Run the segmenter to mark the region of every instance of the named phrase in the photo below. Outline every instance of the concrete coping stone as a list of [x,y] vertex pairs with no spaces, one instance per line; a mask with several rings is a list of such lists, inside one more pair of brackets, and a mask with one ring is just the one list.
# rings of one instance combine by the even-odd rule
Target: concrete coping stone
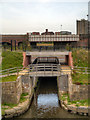
[[76,104],[69,105],[68,106],[67,101],[61,101],[61,105],[64,109],[68,111],[68,110],[72,112],[70,113],[76,113],[84,115],[87,115],[88,114],[89,116],[88,111],[89,113],[88,109],[90,109],[90,107],[86,106],[80,106],[78,107],[74,105]]
[[18,106],[13,107],[13,108],[5,110],[5,116],[4,114],[3,118],[12,118],[13,116],[17,116],[23,114],[26,110],[27,112],[27,110],[29,107],[31,100],[31,98],[30,100],[28,96],[27,100],[26,100],[23,102],[18,104]]

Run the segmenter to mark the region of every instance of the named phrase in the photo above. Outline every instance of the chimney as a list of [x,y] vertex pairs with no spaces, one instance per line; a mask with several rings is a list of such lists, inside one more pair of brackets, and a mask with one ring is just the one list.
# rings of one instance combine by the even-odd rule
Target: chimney
[[46,33],[48,33],[48,29],[46,29]]

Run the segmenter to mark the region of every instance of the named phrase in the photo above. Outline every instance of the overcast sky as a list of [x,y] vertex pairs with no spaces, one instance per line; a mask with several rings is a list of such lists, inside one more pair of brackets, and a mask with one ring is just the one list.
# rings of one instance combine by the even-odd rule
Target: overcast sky
[[[2,0],[0,3],[0,11],[1,11],[0,15],[1,19],[0,20],[0,24],[2,25],[2,29],[0,26],[1,29],[0,32],[4,34],[9,34],[9,33],[13,34],[18,34],[30,32],[37,31],[43,32],[47,27],[49,30],[50,31],[56,31],[67,30],[73,32],[71,33],[76,33],[76,20],[81,19],[87,19],[88,9],[88,0],[80,0],[79,2],[75,1],[77,2],[67,2],[64,0],[62,2],[59,0],[12,0],[12,3],[11,0]],[[61,26],[62,24],[62,28]]]

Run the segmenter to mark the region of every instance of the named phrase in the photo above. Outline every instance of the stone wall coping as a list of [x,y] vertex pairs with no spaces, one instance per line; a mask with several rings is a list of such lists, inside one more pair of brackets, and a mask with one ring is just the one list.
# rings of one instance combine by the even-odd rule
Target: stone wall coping
[[77,84],[73,83],[72,85],[81,86],[90,86],[90,85],[82,84]]
[[[16,106],[10,109],[5,110],[5,115],[1,117],[6,118],[11,118],[15,116],[18,116],[22,114],[27,111],[30,105],[31,99],[28,97],[24,102],[20,103]],[[31,97],[32,97],[32,96],[31,95]]]
[[82,114],[83,115],[87,115],[87,113],[89,117],[90,116],[89,113],[89,111],[88,111],[90,108],[89,106],[79,106],[79,107],[74,105],[74,104],[69,105],[68,106],[67,101],[62,101],[61,99],[61,104],[62,108],[63,108],[67,111],[71,111],[71,113],[73,113],[77,114],[77,113],[81,115]]

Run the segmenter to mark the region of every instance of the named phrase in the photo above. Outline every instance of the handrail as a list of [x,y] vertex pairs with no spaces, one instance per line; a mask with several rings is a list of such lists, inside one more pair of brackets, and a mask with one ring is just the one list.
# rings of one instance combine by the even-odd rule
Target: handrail
[[20,67],[9,68],[9,69],[0,70],[0,75],[8,75],[9,76],[11,74],[17,73],[18,76],[19,72],[20,71],[24,69],[20,66]]
[[[65,69],[62,69],[60,64],[31,64],[29,65],[25,68],[24,68],[20,66],[21,67],[16,67],[3,70],[0,70],[0,75],[7,75],[8,76],[12,74],[17,74],[18,75],[21,70],[27,69],[29,74],[29,72],[36,72],[36,74],[39,74],[37,72],[43,71],[42,72],[44,71],[45,73],[49,71],[52,72],[53,75],[53,72],[61,72],[63,70],[63,71],[68,69],[65,68]],[[73,70],[72,68],[69,69],[73,71],[72,72],[80,73],[85,74],[90,74],[90,68],[86,67],[80,67],[74,66]]]
[[60,71],[60,64],[30,64],[28,67],[30,72],[34,72],[43,71]]
[[17,68],[23,68],[21,67],[13,67],[15,68],[4,69],[5,70],[0,70],[0,72],[3,71],[11,70]]

